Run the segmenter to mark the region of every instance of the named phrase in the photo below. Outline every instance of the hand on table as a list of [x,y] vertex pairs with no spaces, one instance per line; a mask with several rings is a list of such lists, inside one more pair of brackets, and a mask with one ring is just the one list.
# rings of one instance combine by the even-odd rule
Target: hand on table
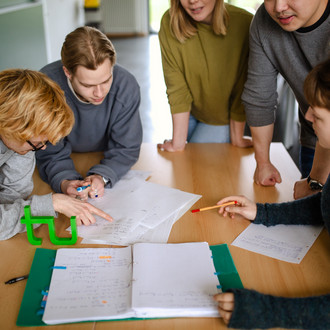
[[69,217],[76,216],[77,225],[82,225],[80,224],[89,225],[94,223],[97,221],[93,215],[97,215],[111,222],[113,221],[113,218],[109,215],[101,210],[88,203],[73,197],[62,194],[53,194],[52,198],[53,200],[53,204],[55,211],[63,214]]
[[270,163],[257,164],[257,166],[254,175],[254,180],[256,184],[259,184],[265,186],[273,186],[277,183],[281,183],[282,181],[281,176],[277,169],[269,162]]
[[253,147],[253,143],[252,138],[245,136],[241,136],[243,137],[237,138],[235,142],[232,142],[233,145],[238,147],[243,148]]
[[228,293],[224,293],[218,294],[214,296],[214,300],[218,303],[218,307],[219,313],[223,319],[226,325],[227,324],[228,324],[231,318],[233,310],[234,310],[234,294],[229,292]]
[[224,216],[225,218],[228,214],[231,218],[235,218],[235,214],[238,214],[249,220],[253,221],[255,219],[257,212],[257,208],[256,204],[245,197],[243,196],[229,196],[217,202],[217,206],[228,202],[234,201],[238,201],[235,205],[225,206],[226,207],[221,207],[218,212]]
[[312,195],[318,192],[317,190],[311,190],[307,182],[307,178],[306,178],[296,182],[294,186],[294,200],[299,199],[307,196]]
[[185,144],[187,143],[181,144],[183,145],[178,145],[178,146],[173,143],[173,140],[163,140],[165,141],[161,144],[157,144],[157,148],[161,150],[162,151],[174,152],[183,151],[185,148]]

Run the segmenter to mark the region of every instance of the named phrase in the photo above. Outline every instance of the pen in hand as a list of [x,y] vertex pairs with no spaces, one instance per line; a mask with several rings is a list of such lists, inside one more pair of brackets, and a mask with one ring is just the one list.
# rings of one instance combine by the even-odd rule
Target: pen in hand
[[76,189],[78,193],[79,192],[80,192],[86,189],[91,186],[90,184],[86,186],[83,186],[79,187]]
[[28,275],[23,275],[25,276],[21,276],[19,277],[13,278],[5,282],[5,284],[12,284],[17,282],[28,278],[30,276]]

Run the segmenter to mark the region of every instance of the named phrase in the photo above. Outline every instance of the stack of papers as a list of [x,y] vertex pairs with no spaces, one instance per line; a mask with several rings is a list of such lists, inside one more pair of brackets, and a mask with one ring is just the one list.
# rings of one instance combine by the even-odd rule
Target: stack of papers
[[[82,244],[101,244],[122,245],[124,246],[141,242],[166,243],[170,234],[173,225],[201,196],[145,181],[149,173],[141,171],[132,171],[125,176],[111,189],[106,189],[103,197],[88,201],[98,208],[99,208],[113,217],[114,221],[111,223],[96,215],[97,222],[89,226],[78,226],[78,236],[83,237]],[[71,227],[67,230],[71,231]]]

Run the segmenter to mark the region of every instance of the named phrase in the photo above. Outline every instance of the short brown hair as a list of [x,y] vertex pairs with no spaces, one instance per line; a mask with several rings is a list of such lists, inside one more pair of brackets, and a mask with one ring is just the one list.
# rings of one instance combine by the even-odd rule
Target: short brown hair
[[59,140],[69,134],[74,124],[74,116],[72,111],[66,102],[64,93],[58,85],[44,74],[40,72],[24,69],[10,69],[0,72],[0,135],[9,139],[21,142],[43,135],[47,136],[47,138],[52,144],[56,144]]
[[313,68],[307,76],[304,83],[304,92],[307,102],[312,106],[316,106],[328,109],[330,112],[330,57],[327,60],[319,64]]
[[84,26],[85,27],[80,27],[67,35],[63,44],[61,52],[62,64],[68,69],[70,73],[74,74],[78,66],[80,65],[90,70],[96,70],[99,65],[101,65],[108,57],[113,67],[116,61],[116,53],[113,45],[107,36],[97,29],[92,27]]
[[[170,23],[172,32],[178,40],[178,41],[183,42],[187,39],[195,35],[197,30],[195,21],[190,17],[181,4],[180,0],[171,0],[170,11]],[[212,20],[212,27],[215,34],[220,35],[226,35],[229,19],[229,15],[227,11],[223,0],[216,0]]]

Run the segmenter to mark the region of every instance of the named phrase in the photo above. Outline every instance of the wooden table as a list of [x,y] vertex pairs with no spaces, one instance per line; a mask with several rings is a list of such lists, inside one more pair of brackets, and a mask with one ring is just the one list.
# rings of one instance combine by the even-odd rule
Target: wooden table
[[[273,187],[262,187],[253,183],[255,164],[253,149],[240,149],[227,144],[188,144],[184,152],[175,153],[159,152],[154,144],[143,144],[140,157],[134,169],[151,171],[150,181],[204,196],[192,208],[198,208],[215,204],[219,199],[232,194],[242,194],[257,202],[280,202],[292,200],[294,182],[299,179],[300,173],[281,143],[273,143],[271,147],[271,159],[282,175],[283,182]],[[243,219],[233,220],[220,216],[216,209],[194,214],[187,212],[174,225],[168,242],[173,243],[199,241],[207,241],[210,245],[227,243],[244,286],[265,293],[290,297],[297,296],[318,295],[330,292],[330,241],[327,233],[324,229],[300,265],[287,263],[231,246],[231,242],[249,225],[249,221]],[[10,285],[4,285],[5,281],[13,277],[29,273],[36,247],[29,244],[25,232],[5,241],[0,242],[1,265],[0,270],[0,329],[18,329],[15,324],[25,287],[26,280]],[[122,329],[138,330],[201,329],[227,329],[221,318],[177,318],[140,321],[95,322],[46,327],[29,327],[36,330],[53,329],[83,330]],[[73,158],[78,171],[85,175],[87,169],[102,158],[102,153],[91,153],[87,154],[74,154]],[[35,231],[37,237],[43,237],[42,248],[59,248],[50,243],[48,235],[48,227],[43,225]],[[42,195],[52,190],[34,173],[35,186],[34,193]],[[68,235],[64,230],[69,224],[69,219],[60,216],[56,228],[58,237]],[[101,245],[84,245],[79,243],[73,247],[101,247]]]

